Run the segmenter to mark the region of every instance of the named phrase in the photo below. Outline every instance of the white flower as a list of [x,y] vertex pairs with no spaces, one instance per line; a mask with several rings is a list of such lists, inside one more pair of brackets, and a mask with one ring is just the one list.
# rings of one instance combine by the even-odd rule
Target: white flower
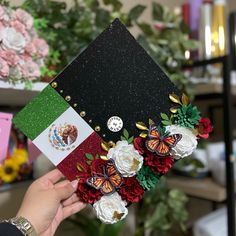
[[4,49],[12,49],[19,52],[23,52],[25,47],[26,43],[25,37],[20,33],[15,30],[15,29],[11,27],[7,27],[7,28],[2,29],[0,33],[1,35],[2,45]]
[[107,157],[113,159],[118,170],[124,177],[129,177],[133,176],[139,171],[142,166],[143,162],[143,158],[139,153],[134,147],[131,143],[129,145],[127,141],[118,141],[115,147],[110,149],[108,152]]
[[98,218],[104,223],[109,224],[113,224],[125,218],[128,213],[128,209],[126,207],[126,202],[123,201],[120,196],[117,192],[116,192],[111,195],[106,196],[105,194],[99,201],[97,201],[93,206],[93,207],[95,211]]
[[172,153],[175,159],[178,159],[183,158],[192,154],[192,152],[196,149],[197,145],[197,139],[196,137],[190,129],[176,125],[172,125],[167,127],[166,126],[166,131],[170,132],[171,136],[173,134],[181,134],[182,136],[182,137],[175,147],[172,148]]

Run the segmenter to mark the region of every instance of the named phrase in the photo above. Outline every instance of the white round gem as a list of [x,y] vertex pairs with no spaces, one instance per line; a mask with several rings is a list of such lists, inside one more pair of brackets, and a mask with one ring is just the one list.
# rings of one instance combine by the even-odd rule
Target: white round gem
[[123,122],[121,118],[117,116],[113,116],[109,118],[107,122],[107,126],[110,131],[115,132],[119,132],[123,127]]

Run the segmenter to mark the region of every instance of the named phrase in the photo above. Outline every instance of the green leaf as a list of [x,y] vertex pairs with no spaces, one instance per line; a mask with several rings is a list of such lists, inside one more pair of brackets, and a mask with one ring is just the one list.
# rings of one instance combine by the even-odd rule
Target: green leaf
[[161,5],[155,2],[153,2],[152,5],[152,13],[153,19],[159,21],[163,20],[164,9],[163,8]]
[[103,3],[106,5],[112,5],[113,6],[113,10],[115,11],[119,11],[121,9],[122,5],[122,3],[118,0],[103,0]]
[[136,21],[141,15],[146,8],[146,6],[141,5],[137,5],[135,6],[129,11],[128,16],[131,20]]
[[139,23],[137,24],[139,27],[143,32],[145,34],[148,36],[150,36],[154,34],[154,33],[150,25],[146,23],[142,22],[144,23]]
[[88,165],[91,165],[91,162],[93,161],[89,160],[87,162]]
[[88,153],[85,154],[85,155],[88,160],[93,160],[94,158],[92,154]]
[[170,121],[169,120],[168,116],[164,113],[160,113],[161,118],[164,120]]
[[172,124],[171,121],[168,121],[164,120],[162,121],[161,121],[163,125],[167,126]]
[[120,137],[122,141],[126,141],[127,139],[123,136]]
[[98,27],[104,28],[109,24],[110,20],[110,15],[109,11],[108,11],[104,9],[98,8],[96,11],[96,18],[95,22]]
[[125,128],[123,131],[123,135],[127,140],[129,138],[129,134],[127,130]]
[[131,137],[127,140],[129,145],[130,144],[133,142],[134,138],[134,136]]

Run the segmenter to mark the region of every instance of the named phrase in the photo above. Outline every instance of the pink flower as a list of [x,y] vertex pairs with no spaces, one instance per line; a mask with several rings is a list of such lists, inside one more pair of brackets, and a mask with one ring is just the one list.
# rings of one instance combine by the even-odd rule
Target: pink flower
[[49,47],[45,40],[40,38],[34,38],[32,42],[36,49],[36,54],[42,57],[46,57],[47,56],[49,51]]
[[3,50],[1,51],[0,52],[0,58],[4,59],[8,64],[10,66],[14,66],[18,63],[20,59],[19,57],[14,50]]
[[10,22],[11,27],[15,28],[16,31],[24,35],[26,33],[26,29],[25,25],[23,25],[20,21],[16,20]]
[[5,7],[0,6],[0,20],[1,20],[3,24],[7,23],[10,19],[8,12],[7,12]]
[[1,58],[0,59],[0,78],[3,78],[8,76],[9,74],[9,67],[6,61]]
[[15,12],[15,16],[17,20],[18,20],[23,24],[25,25],[27,29],[31,29],[33,25],[33,18],[30,14],[25,11],[21,9],[17,9]]
[[24,78],[26,78],[30,80],[33,80],[39,77],[40,77],[40,69],[38,65],[34,62],[31,60],[26,60],[25,63],[20,66],[21,67],[21,71]]
[[25,48],[25,52],[32,56],[32,55],[36,54],[36,49],[33,43],[32,44],[31,42],[27,44]]

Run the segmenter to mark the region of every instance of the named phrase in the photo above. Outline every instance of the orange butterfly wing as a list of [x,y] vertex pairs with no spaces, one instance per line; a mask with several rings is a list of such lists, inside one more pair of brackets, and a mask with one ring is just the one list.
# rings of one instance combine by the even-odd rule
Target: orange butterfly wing
[[105,180],[105,181],[102,186],[101,191],[103,194],[110,194],[114,192],[115,191],[115,187],[113,186],[109,180]]
[[114,187],[116,188],[120,187],[120,186],[122,183],[122,178],[120,174],[117,170],[113,161],[111,160],[112,161],[107,164],[107,175],[109,179],[109,180]]
[[146,141],[146,146],[149,151],[154,152],[156,151],[160,143],[160,140],[158,139],[150,139]]
[[149,136],[150,138],[159,139],[160,137],[160,135],[157,129],[155,128],[157,127],[153,127],[149,132]]
[[87,178],[87,183],[91,186],[97,189],[100,189],[104,183],[105,182],[105,178],[101,176],[102,177],[98,176],[94,176],[92,177],[88,179]]
[[158,155],[163,156],[165,156],[169,154],[170,152],[170,146],[169,146],[162,141],[163,142],[160,142],[159,146],[158,146],[156,151]]
[[174,147],[181,138],[182,136],[180,134],[176,134],[174,135],[173,135],[166,137],[163,141],[171,147]]

